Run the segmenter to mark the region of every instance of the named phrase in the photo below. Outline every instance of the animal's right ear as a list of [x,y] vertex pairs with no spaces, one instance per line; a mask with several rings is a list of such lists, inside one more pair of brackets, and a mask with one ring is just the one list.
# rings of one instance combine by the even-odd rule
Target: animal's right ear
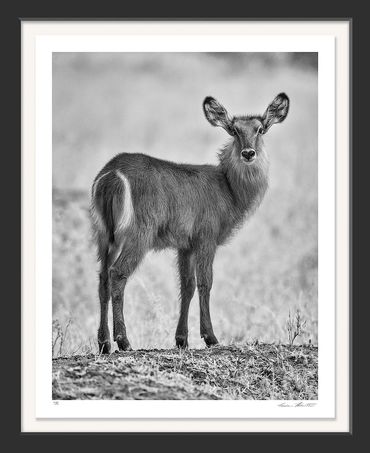
[[215,99],[212,97],[206,97],[203,103],[203,107],[204,113],[208,121],[214,126],[219,126],[223,128],[231,135],[233,135],[232,120],[229,116],[226,109]]

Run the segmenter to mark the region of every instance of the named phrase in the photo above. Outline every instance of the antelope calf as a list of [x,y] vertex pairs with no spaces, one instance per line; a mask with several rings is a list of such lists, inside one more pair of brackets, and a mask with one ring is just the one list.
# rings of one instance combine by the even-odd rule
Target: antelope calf
[[263,137],[273,124],[281,122],[286,118],[289,108],[289,100],[286,94],[280,93],[268,106],[264,115],[230,116],[224,107],[214,98],[206,97],[203,103],[204,114],[211,125],[221,127],[232,137],[219,153],[219,165],[202,165],[180,164],[158,159],[142,154],[122,153],[111,159],[98,174],[92,186],[92,221],[101,265],[99,287],[100,306],[101,310],[98,337],[100,352],[109,353],[111,348],[108,320],[108,302],[112,298],[113,314],[113,337],[120,350],[130,350],[131,346],[127,337],[123,313],[124,293],[127,281],[149,250],[177,249],[181,292],[181,309],[175,337],[177,346],[185,349],[188,345],[188,314],[190,302],[197,286],[199,292],[200,312],[200,334],[208,347],[219,343],[213,330],[210,314],[210,294],[213,278],[213,262],[217,247],[225,242],[246,217],[252,214],[262,201],[268,185],[268,159],[263,143]]

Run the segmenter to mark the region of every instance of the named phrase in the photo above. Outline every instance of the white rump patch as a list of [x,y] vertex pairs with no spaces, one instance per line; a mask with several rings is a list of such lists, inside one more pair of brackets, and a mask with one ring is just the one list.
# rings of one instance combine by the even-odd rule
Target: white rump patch
[[131,187],[129,182],[126,176],[120,172],[121,171],[116,170],[116,174],[122,181],[124,185],[124,191],[123,208],[121,216],[117,223],[115,232],[121,231],[127,228],[131,223],[134,215],[134,211],[132,202]]
[[109,171],[107,172],[102,175],[94,182],[92,190],[92,197],[94,200],[96,192],[96,191],[98,184],[102,178],[109,174],[111,172]]

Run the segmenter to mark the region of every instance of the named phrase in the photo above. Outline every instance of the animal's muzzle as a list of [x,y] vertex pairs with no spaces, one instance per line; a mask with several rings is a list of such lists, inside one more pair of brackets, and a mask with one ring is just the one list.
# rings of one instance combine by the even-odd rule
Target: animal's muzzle
[[246,149],[243,149],[241,152],[242,157],[248,162],[252,162],[256,157],[256,153],[254,149],[250,148]]

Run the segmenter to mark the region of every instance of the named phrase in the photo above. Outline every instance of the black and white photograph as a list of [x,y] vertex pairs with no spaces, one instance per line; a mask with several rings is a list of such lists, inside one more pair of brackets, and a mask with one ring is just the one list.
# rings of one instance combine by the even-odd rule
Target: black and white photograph
[[22,362],[23,431],[31,432],[204,433],[349,432],[351,423],[350,178],[351,158],[350,25],[349,21],[136,21],[65,21],[30,21],[22,25],[22,207],[23,211]]
[[52,52],[52,400],[246,400],[317,401],[318,390],[318,52]]

